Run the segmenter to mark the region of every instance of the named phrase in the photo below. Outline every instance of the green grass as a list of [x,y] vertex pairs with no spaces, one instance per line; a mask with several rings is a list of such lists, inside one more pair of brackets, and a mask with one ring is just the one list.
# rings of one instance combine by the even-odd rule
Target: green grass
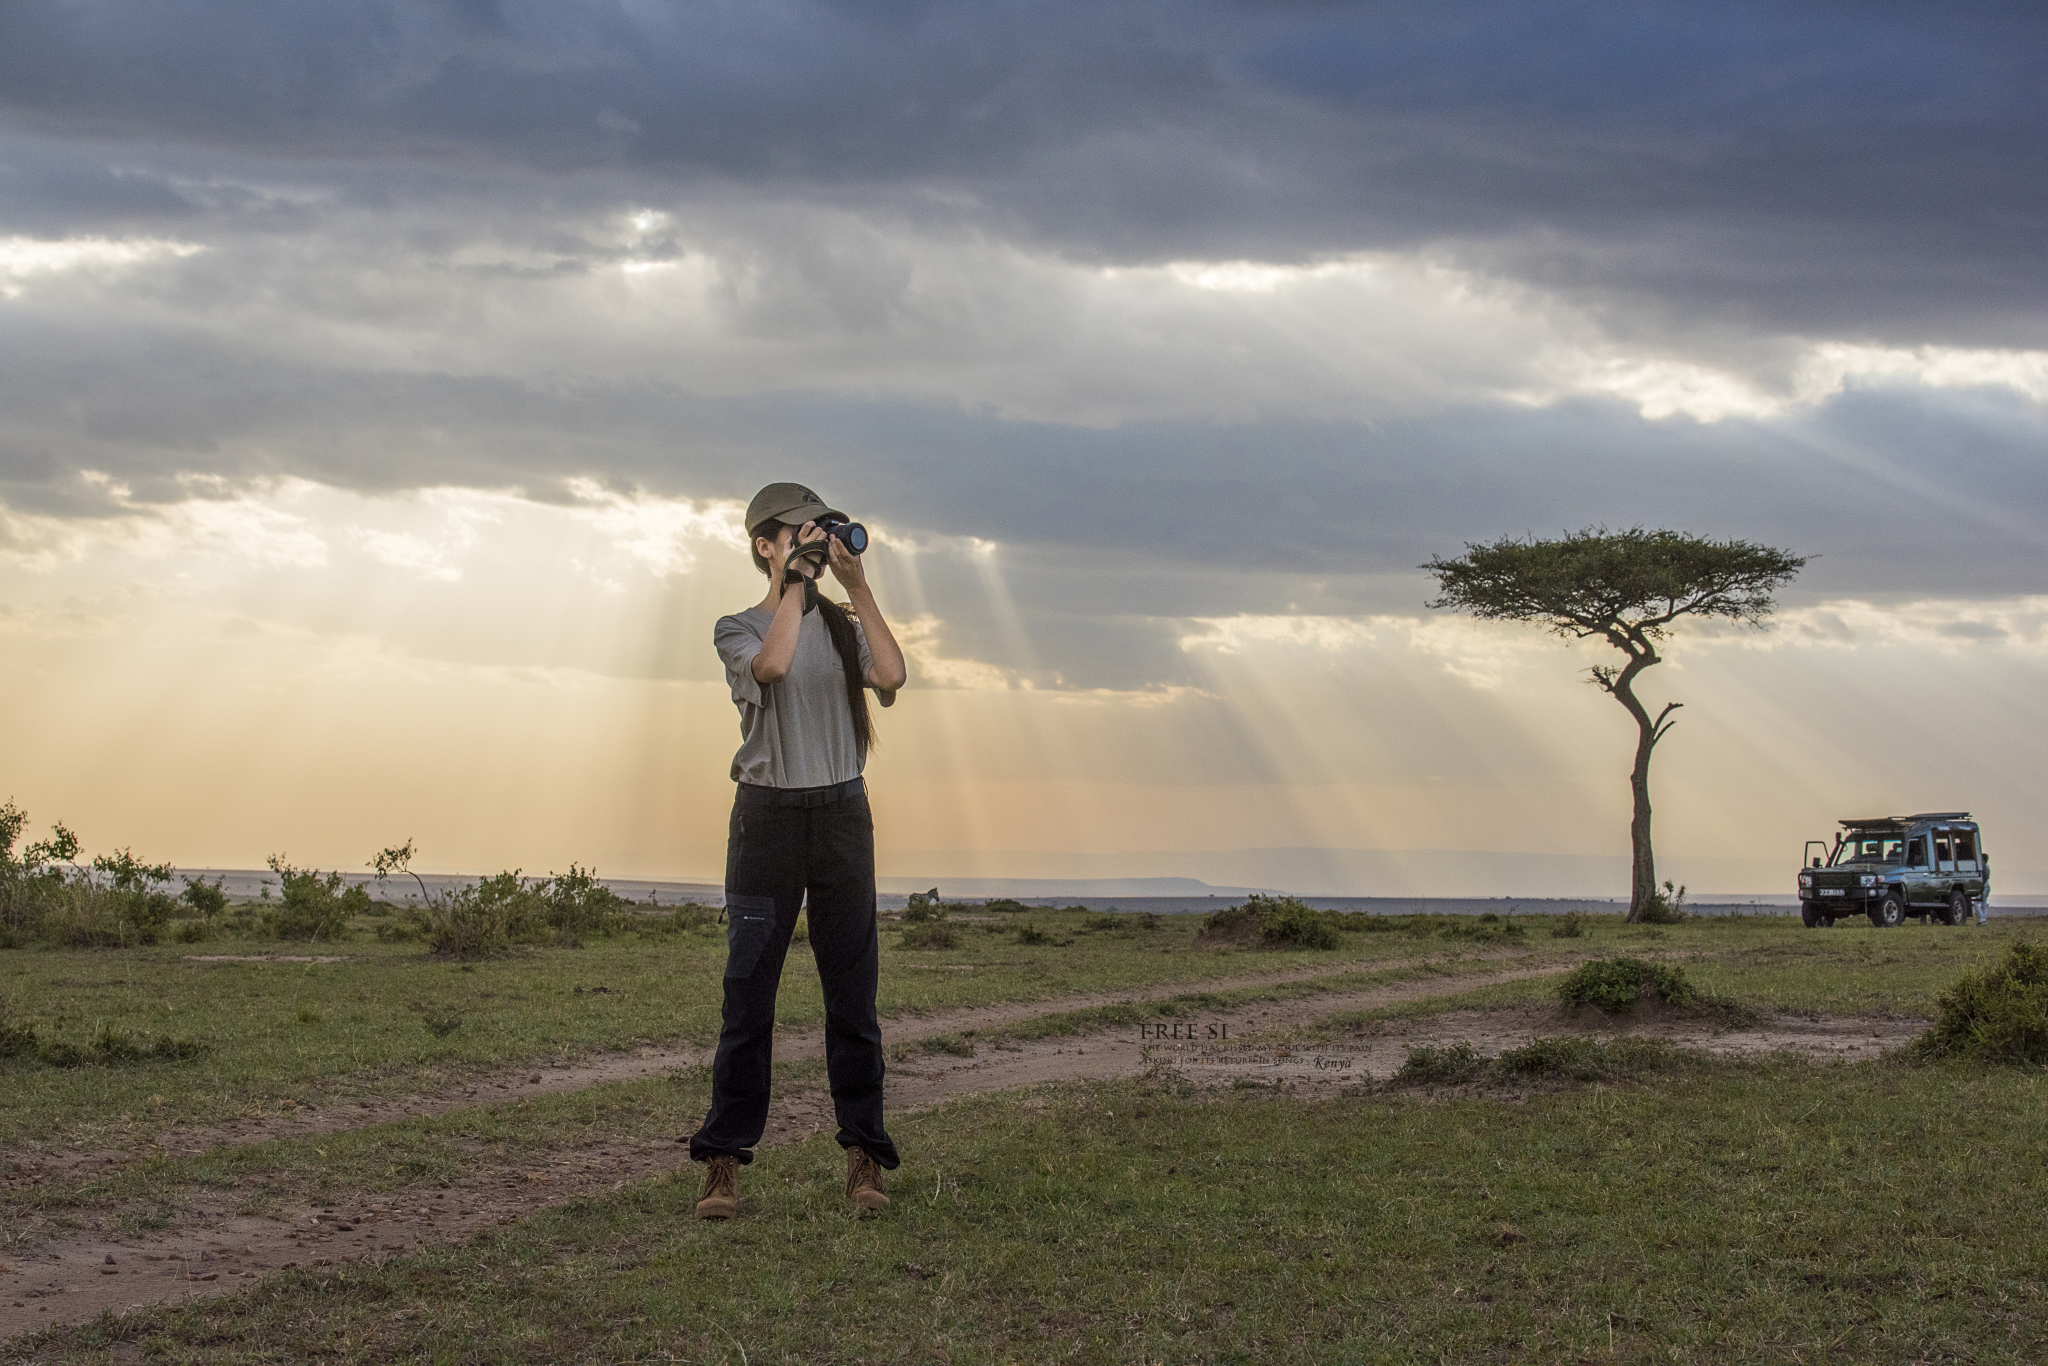
[[[659,1043],[708,1046],[717,1036],[724,931],[711,927],[648,939],[633,935],[591,940],[585,948],[531,949],[467,964],[435,959],[415,945],[381,943],[361,933],[341,944],[302,945],[230,940],[129,949],[0,951],[0,1026],[25,1021],[43,1043],[68,1041],[83,1049],[106,1030],[204,1043],[199,1059],[59,1069],[30,1057],[0,1058],[0,1151],[62,1142],[112,1148],[134,1147],[173,1125],[216,1125],[310,1106],[318,1108],[436,1090],[491,1069],[571,1061],[594,1053]],[[1019,946],[1007,918],[993,926],[959,925],[960,947],[940,952],[898,949],[894,931],[884,930],[879,1008],[885,1019],[912,1019],[952,1009],[1186,983],[1311,965],[1333,969],[1456,951],[1456,946],[1386,934],[1346,934],[1337,951],[1278,952],[1192,949],[1197,917],[1170,917],[1154,932],[1089,930],[1085,912],[1039,912],[1067,946]],[[806,1025],[822,1019],[822,1003],[806,947],[795,945],[777,1013],[783,1024]],[[342,955],[342,963],[312,964],[195,961],[213,954]]]
[[[129,1233],[182,1224],[197,1210],[265,1215],[284,1207],[470,1182],[481,1173],[518,1171],[535,1163],[622,1143],[670,1140],[696,1128],[710,1098],[707,1070],[692,1068],[666,1078],[594,1085],[577,1091],[524,1098],[317,1135],[220,1146],[198,1155],[157,1155],[100,1172],[0,1192],[0,1248],[18,1248],[80,1226]],[[809,1060],[775,1066],[776,1094],[823,1087],[823,1063]]]
[[837,1147],[817,1139],[769,1154],[742,1175],[743,1217],[723,1226],[692,1221],[693,1181],[658,1180],[554,1210],[472,1241],[370,1265],[282,1272],[235,1299],[168,1307],[45,1336],[32,1346],[39,1362],[103,1361],[117,1344],[160,1362],[772,1362],[1883,1361],[2026,1361],[2048,1353],[2048,1262],[2035,1225],[2048,1185],[2041,1072],[1876,1064],[1708,1063],[1693,1059],[1649,1085],[1552,1087],[1522,1100],[1376,1089],[1297,1099],[1259,1088],[1199,1095],[1157,1083],[1072,1086],[965,1100],[894,1125],[907,1157],[882,1218],[857,1220],[842,1201]]
[[[1984,928],[1921,927],[1914,923],[1891,931],[1847,922],[1831,930],[1807,930],[1796,920],[1696,921],[1674,926],[1630,927],[1607,921],[1583,938],[1541,942],[1570,947],[1580,955],[1679,959],[1687,979],[1702,996],[1752,1010],[1814,1017],[1863,1015],[1932,1020],[1937,997],[1965,972],[1980,971],[1997,962],[2016,939],[2043,937],[2042,919],[2003,918]],[[1334,1013],[1317,1026],[1343,1029],[1464,1009],[1502,1009],[1556,1005],[1558,982],[1553,977],[1486,984],[1468,991],[1361,1012]]]

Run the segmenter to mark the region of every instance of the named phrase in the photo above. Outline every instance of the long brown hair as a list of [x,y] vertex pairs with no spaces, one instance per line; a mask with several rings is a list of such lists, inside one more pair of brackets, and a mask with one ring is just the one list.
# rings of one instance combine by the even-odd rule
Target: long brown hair
[[[853,615],[848,608],[824,596],[819,590],[815,579],[806,579],[803,591],[807,597],[806,608],[815,605],[826,625],[843,672],[846,694],[858,749],[863,757],[874,747],[876,740],[860,662],[860,641]],[[749,551],[757,569],[765,575],[771,572],[770,562],[758,552],[758,540],[777,542],[782,522],[770,520],[750,531]]]

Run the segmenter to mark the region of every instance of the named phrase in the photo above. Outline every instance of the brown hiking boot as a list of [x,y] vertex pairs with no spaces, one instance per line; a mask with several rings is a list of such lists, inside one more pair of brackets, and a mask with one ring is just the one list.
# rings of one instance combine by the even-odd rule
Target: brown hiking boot
[[735,1216],[738,1208],[737,1178],[738,1166],[737,1158],[726,1155],[711,1158],[706,1162],[707,1170],[702,1196],[696,1205],[696,1215],[701,1219],[726,1219]]
[[848,1162],[846,1185],[846,1195],[865,1212],[875,1212],[887,1208],[890,1198],[881,1190],[881,1169],[875,1159],[857,1145],[845,1149]]

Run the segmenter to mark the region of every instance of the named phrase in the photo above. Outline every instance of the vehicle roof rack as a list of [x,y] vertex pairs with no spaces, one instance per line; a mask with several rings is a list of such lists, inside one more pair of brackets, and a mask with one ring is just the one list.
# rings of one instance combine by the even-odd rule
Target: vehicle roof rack
[[1954,812],[1925,812],[1902,816],[1891,816],[1871,818],[1843,819],[1838,823],[1846,828],[1859,829],[1901,828],[1916,822],[1928,820],[1968,820],[1971,814],[1966,811]]

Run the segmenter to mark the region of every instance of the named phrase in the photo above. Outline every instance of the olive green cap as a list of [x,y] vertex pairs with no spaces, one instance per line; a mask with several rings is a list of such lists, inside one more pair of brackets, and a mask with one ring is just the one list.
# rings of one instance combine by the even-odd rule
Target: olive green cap
[[827,506],[814,491],[798,483],[780,482],[767,485],[758,492],[748,506],[744,525],[749,531],[771,520],[794,526],[828,517],[846,521],[844,514]]

